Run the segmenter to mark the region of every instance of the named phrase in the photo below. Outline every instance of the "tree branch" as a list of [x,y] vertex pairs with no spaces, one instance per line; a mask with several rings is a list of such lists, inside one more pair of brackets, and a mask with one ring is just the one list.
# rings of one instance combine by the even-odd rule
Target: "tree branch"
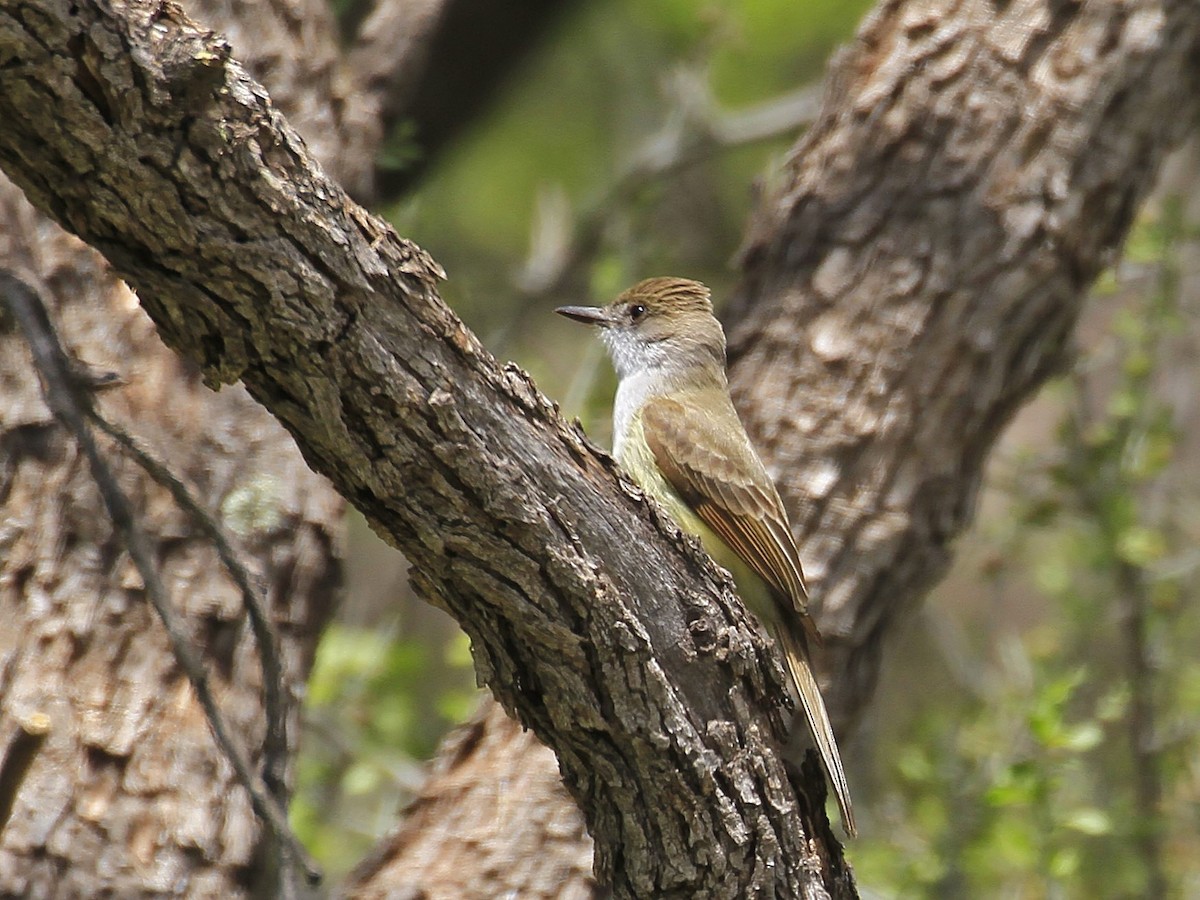
[[[1180,2],[1009,3],[956,2],[908,3],[884,0],[865,21],[855,42],[834,65],[820,114],[764,198],[742,252],[743,283],[725,316],[734,343],[731,376],[744,420],[775,474],[803,541],[802,550],[826,640],[827,699],[844,728],[862,713],[879,675],[885,641],[950,562],[954,537],[969,524],[988,452],[1011,414],[1069,359],[1071,331],[1095,273],[1111,262],[1164,156],[1197,120],[1200,5]],[[397,878],[426,885],[416,859]],[[469,814],[447,798],[440,813],[450,818]],[[501,768],[510,747],[498,746],[492,764]]]
[[676,101],[661,128],[635,148],[598,196],[573,215],[562,193],[547,194],[539,205],[528,256],[516,278],[521,289],[529,294],[549,296],[566,292],[571,275],[578,277],[601,248],[606,229],[645,188],[722,150],[792,133],[813,121],[820,93],[816,87],[806,87],[754,106],[732,111],[721,110],[705,84],[693,73],[679,72],[673,82]]
[[224,529],[215,517],[204,509],[188,488],[166,465],[157,459],[131,435],[102,416],[92,402],[82,410],[98,427],[120,445],[153,480],[169,490],[174,500],[211,544],[241,594],[258,650],[262,673],[262,686],[265,733],[262,746],[262,769],[264,782],[277,803],[285,808],[288,797],[286,780],[287,758],[290,749],[287,724],[287,710],[284,698],[285,676],[278,635],[269,617],[265,600],[255,578],[234,549]]
[[824,817],[820,776],[806,773],[813,800],[797,792],[776,750],[787,716],[772,707],[783,677],[718,570],[566,423],[518,369],[500,369],[434,293],[439,269],[422,251],[358,208],[312,164],[303,145],[219,43],[168,5],[75,3],[72,14],[32,3],[10,3],[0,14],[0,112],[11,125],[0,137],[0,163],[38,205],[100,250],[135,287],[166,342],[201,366],[211,384],[240,379],[293,433],[310,465],[326,474],[414,564],[416,585],[455,614],[471,637],[478,671],[499,698],[555,750],[570,790],[585,810],[597,849],[597,873],[620,896],[798,894],[802,884],[819,882],[835,897],[852,893],[850,877]]
[[854,48],[834,66],[820,119],[797,146],[779,183],[760,208],[741,253],[745,277],[730,311],[731,385],[750,430],[778,472],[816,597],[828,651],[831,708],[845,729],[864,708],[879,676],[884,637],[950,565],[952,541],[970,521],[988,452],[1014,412],[1069,361],[1071,334],[1095,276],[1113,260],[1166,155],[1193,128],[1200,110],[1200,4],[1164,0],[1070,4],[1024,2],[997,9],[986,3],[909,4],[886,0],[866,20]]

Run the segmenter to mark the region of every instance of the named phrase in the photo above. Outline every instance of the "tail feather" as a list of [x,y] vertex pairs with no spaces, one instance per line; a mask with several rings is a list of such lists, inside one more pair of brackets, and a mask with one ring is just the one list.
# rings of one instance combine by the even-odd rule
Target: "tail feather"
[[821,693],[813,672],[806,637],[782,625],[771,627],[772,634],[783,651],[793,683],[798,693],[805,717],[836,799],[845,831],[851,837],[856,837],[857,833],[848,786],[835,737]]

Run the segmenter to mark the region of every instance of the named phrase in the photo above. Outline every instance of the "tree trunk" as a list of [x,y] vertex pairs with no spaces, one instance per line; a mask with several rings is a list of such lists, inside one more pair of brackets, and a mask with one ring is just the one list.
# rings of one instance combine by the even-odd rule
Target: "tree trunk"
[[[743,419],[777,479],[799,537],[825,643],[826,697],[844,735],[871,697],[888,633],[948,567],[951,541],[969,522],[986,457],[1006,421],[1046,378],[1068,364],[1072,329],[1093,277],[1112,260],[1165,155],[1196,121],[1200,8],[1187,3],[884,3],[867,18],[853,46],[834,64],[819,120],[795,149],[777,187],[764,197],[741,254],[744,281],[724,316],[731,334],[731,380]],[[470,781],[458,796],[432,786],[419,802],[421,816],[402,823],[388,839],[406,861],[363,881],[364,892],[396,884],[430,886],[440,847],[419,856],[412,836],[437,808],[447,820],[470,821],[459,796],[470,796]],[[465,829],[446,842],[505,842],[506,837]],[[519,749],[515,742],[488,744],[497,770]],[[549,815],[542,796],[530,797],[524,822],[539,822]],[[460,896],[469,896],[477,869],[458,869]],[[462,778],[486,777],[487,766],[476,756]],[[518,830],[507,838],[517,846],[529,840]]]
[[[785,717],[768,706],[782,676],[717,573],[591,451],[512,368],[501,372],[432,293],[434,265],[351,204],[312,167],[303,148],[219,47],[166,7],[79,4],[74,18],[11,3],[25,15],[0,19],[0,161],[36,203],[100,248],[137,289],[164,337],[215,382],[239,377],[297,436],[305,455],[414,560],[418,585],[449,607],[472,636],[479,670],[502,701],[551,745],[597,840],[597,873],[621,895],[852,894],[848,874],[818,808],[820,777],[811,771],[801,793],[780,764],[774,741]],[[900,608],[945,559],[944,543],[964,519],[972,468],[944,471],[945,457],[935,453],[935,486],[947,485],[948,505],[921,506],[913,484],[928,485],[920,445],[894,441],[890,410],[939,417],[941,390],[960,400],[981,384],[959,451],[978,463],[1003,418],[1052,366],[1089,279],[1122,232],[1160,156],[1194,114],[1196,10],[1186,4],[1008,5],[997,22],[988,4],[964,2],[923,20],[929,4],[881,6],[845,66],[802,164],[795,168],[750,239],[734,344],[739,366],[775,359],[789,400],[813,372],[788,380],[802,323],[801,363],[814,354],[835,374],[850,371],[834,401],[861,440],[847,447],[828,408],[805,408],[802,431],[834,436],[822,470],[820,448],[805,448],[803,476],[784,485],[806,533],[818,523],[799,502],[797,483],[821,510],[822,541],[865,549],[868,569],[905,539],[925,541],[898,580]],[[971,155],[969,138],[988,108],[941,104],[940,92],[992,54],[1009,65],[980,91],[1026,77],[1063,91],[1061,105],[1012,117],[1042,123],[1020,145],[998,127],[981,133],[1004,147]],[[809,540],[805,547],[826,597],[824,625],[838,637],[838,692],[845,711],[865,696],[873,679],[842,671],[848,646],[864,661],[878,652],[880,605],[853,600],[834,576],[859,569]],[[967,329],[969,355],[938,360],[949,380],[909,376],[890,340],[960,351],[951,328]],[[927,222],[953,222],[954,253],[919,242],[904,256],[868,228],[899,241]],[[1041,183],[1005,190],[1003,157],[1014,154],[1007,178],[1025,177],[1034,161],[1064,154]],[[906,190],[877,203],[869,187],[891,167],[911,173]],[[935,159],[981,161],[975,181],[930,172]],[[1024,316],[1053,325],[1012,347],[1001,334]],[[746,407],[752,427],[777,452],[779,421]],[[1065,120],[1103,140],[1068,142],[1056,129]],[[926,266],[979,260],[974,278]],[[1034,298],[1067,308],[1040,318],[1024,305]],[[1004,261],[1046,241],[1049,253],[1026,253],[1019,271]],[[891,473],[863,488],[842,475]],[[887,298],[890,284],[908,286],[878,307],[854,296]],[[917,512],[897,518],[892,498],[907,498]],[[839,621],[841,609],[863,609],[864,623]],[[841,176],[847,185],[825,196],[818,185]],[[860,273],[851,248],[870,246]],[[840,228],[841,244],[829,241],[826,220]],[[925,64],[898,81],[914,55]],[[874,366],[858,342],[883,355]],[[984,238],[971,238],[986,212]]]
[[[0,892],[6,896],[57,897],[180,895],[199,897],[276,896],[277,888],[250,804],[214,743],[191,689],[176,664],[161,625],[142,595],[141,581],[112,525],[74,439],[54,420],[44,403],[24,339],[4,314],[0,318],[0,618],[0,752],[37,713],[49,717],[48,737],[12,797],[12,816],[0,839]],[[339,582],[343,501],[303,463],[287,433],[239,387],[214,394],[200,383],[196,369],[163,347],[136,299],[97,254],[47,221],[7,179],[0,179],[0,268],[15,273],[37,290],[72,355],[99,371],[115,373],[125,382],[99,393],[98,405],[189,484],[200,503],[234,524],[240,551],[259,577],[282,642],[289,739],[296,745],[299,703],[318,637],[332,610]],[[167,586],[213,673],[218,699],[244,745],[258,761],[265,730],[259,655],[244,616],[242,596],[206,539],[162,489],[108,441],[102,445],[155,548]],[[277,3],[256,5],[251,46],[263,58],[297,58],[286,23],[305,22],[307,79],[287,79],[275,70],[276,97],[309,126],[327,166],[349,174],[373,164],[372,151],[358,152],[355,166],[328,126],[332,98],[313,61],[337,51],[336,33],[323,1],[298,10]],[[225,27],[241,24],[226,14]]]
[[[0,621],[0,741],[7,746],[20,726],[40,714],[49,718],[48,738],[12,797],[12,816],[0,840],[0,892],[6,896],[61,897],[176,895],[223,897],[276,893],[249,802],[212,739],[193,692],[171,654],[164,630],[143,595],[141,579],[114,530],[74,438],[59,425],[45,406],[25,341],[10,323],[0,336]],[[238,544],[258,575],[282,641],[289,736],[297,734],[299,695],[339,580],[340,498],[306,468],[288,435],[239,388],[216,393],[203,388],[193,368],[163,347],[127,287],[111,275],[95,253],[45,221],[8,181],[0,182],[0,266],[18,273],[39,291],[67,345],[80,360],[125,381],[96,398],[105,415],[133,433],[192,487],[204,507],[235,518]],[[257,757],[265,734],[258,650],[245,619],[242,597],[207,540],[160,487],[109,442],[102,446],[125,492],[135,500],[174,604],[187,619],[193,643],[203,651],[219,701],[241,742]]]
[[987,454],[1010,417],[1044,381],[1070,363],[1070,339],[1089,288],[1103,267],[1111,264],[1166,155],[1193,128],[1200,105],[1200,6],[1187,2],[1013,3],[1001,7],[984,1],[937,4],[883,3],[865,23],[856,46],[833,70],[824,114],[791,154],[782,187],[765,200],[741,252],[745,278],[731,309],[732,386],[748,424],[779,476],[818,602],[832,680],[828,697],[845,729],[869,699],[879,674],[883,641],[897,617],[906,615],[951,562],[950,544],[971,519]]
[[993,11],[988,1],[941,5],[892,3],[881,5],[865,25],[857,47],[834,71],[826,112],[787,162],[786,185],[764,202],[742,250],[745,279],[730,311],[733,385],[749,427],[778,470],[809,575],[823,604],[820,624],[829,649],[830,699],[845,727],[868,701],[878,676],[883,637],[948,567],[951,542],[970,521],[986,455],[1012,414],[1050,375],[1067,369],[1072,332],[1091,283],[1116,254],[1167,153],[1193,128],[1199,109],[1200,7],[1186,2],[1107,2],[1079,5],[1021,2]]
[[[467,897],[520,897],[524,900],[582,900],[599,895],[592,877],[592,848],[579,811],[563,787],[554,754],[504,713],[498,704],[488,702],[470,722],[456,730],[445,743],[418,800],[407,809],[400,833],[387,840],[354,870],[340,895],[365,900],[418,896],[433,900],[457,900]],[[470,873],[475,881],[465,882],[463,872]]]

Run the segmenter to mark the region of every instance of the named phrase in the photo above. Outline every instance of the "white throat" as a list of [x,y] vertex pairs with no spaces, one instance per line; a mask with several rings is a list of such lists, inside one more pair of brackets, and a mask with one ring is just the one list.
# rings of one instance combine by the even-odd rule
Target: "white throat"
[[623,461],[626,441],[630,434],[631,422],[647,401],[659,397],[673,395],[700,386],[704,381],[697,382],[695,368],[669,364],[660,367],[644,368],[620,378],[615,397],[613,412],[613,456],[619,462]]
[[625,442],[628,438],[630,426],[633,418],[648,400],[668,393],[673,379],[663,370],[644,369],[631,375],[620,378],[614,401],[613,416],[613,456],[619,463],[624,459]]
[[[621,327],[602,330],[601,334],[619,378],[613,413],[613,455],[620,462],[623,458],[632,420],[646,402],[696,384],[698,363],[688,356],[689,347],[671,339],[654,341],[644,340]],[[718,371],[718,379],[724,380],[723,365]]]

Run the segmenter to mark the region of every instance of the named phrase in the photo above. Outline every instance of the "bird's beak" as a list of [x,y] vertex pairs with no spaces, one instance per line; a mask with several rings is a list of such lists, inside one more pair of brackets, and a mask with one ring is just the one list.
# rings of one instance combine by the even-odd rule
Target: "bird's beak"
[[564,306],[556,309],[555,312],[568,318],[587,324],[602,326],[608,326],[612,324],[612,315],[608,309],[601,307],[575,306]]

